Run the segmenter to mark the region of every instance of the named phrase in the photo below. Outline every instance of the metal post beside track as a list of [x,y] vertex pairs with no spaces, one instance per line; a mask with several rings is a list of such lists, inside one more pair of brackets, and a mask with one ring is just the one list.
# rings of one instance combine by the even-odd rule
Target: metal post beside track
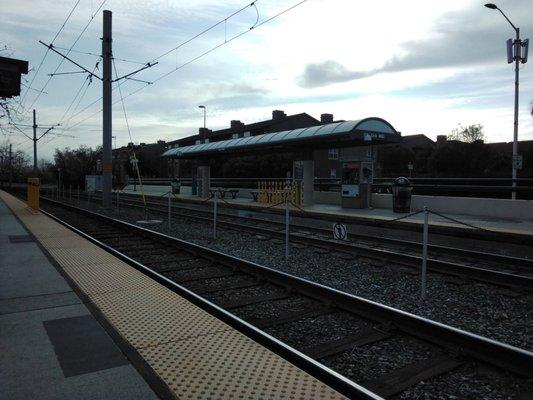
[[72,187],[73,186],[69,185],[69,201],[72,202]]
[[289,229],[289,202],[287,196],[285,196],[285,226],[286,224],[285,231],[285,258],[288,259],[289,257],[289,234],[290,236]]
[[78,198],[77,202],[79,205],[80,201],[80,189],[78,184],[77,189],[77,200]]
[[116,200],[117,212],[119,215],[120,210],[119,205],[119,189],[117,189],[116,196]]
[[217,231],[216,233],[217,228],[216,224],[217,220],[217,193],[215,190],[214,195],[214,212],[213,219],[214,217],[213,224],[213,239],[216,239],[217,237]]
[[427,292],[427,257],[428,235],[428,217],[429,213],[427,208],[428,207],[424,206],[424,216],[423,239],[423,249],[422,260],[421,283],[421,298],[426,300]]
[[169,189],[168,196],[168,232],[170,235],[171,225],[171,202],[172,190],[172,186],[171,184]]

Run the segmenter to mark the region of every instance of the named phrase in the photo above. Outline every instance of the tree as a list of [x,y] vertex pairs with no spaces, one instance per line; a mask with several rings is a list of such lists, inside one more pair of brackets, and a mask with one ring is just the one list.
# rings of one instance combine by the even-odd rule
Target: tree
[[85,186],[85,175],[96,174],[96,165],[102,149],[98,146],[94,151],[91,147],[81,146],[77,149],[66,148],[62,150],[56,149],[54,156],[54,165],[50,168],[57,178],[60,170],[61,170],[62,179],[62,184],[66,186],[72,185],[74,188],[76,185]]
[[0,170],[1,180],[7,181],[11,178],[15,182],[24,182],[26,177],[28,176],[31,171],[30,160],[29,156],[23,151],[12,148],[11,161],[9,157],[9,151],[10,143],[7,139],[0,147]]
[[455,140],[468,143],[472,143],[479,140],[483,141],[485,139],[485,135],[483,131],[483,126],[480,124],[476,124],[465,127],[463,125],[459,124],[458,128],[454,129],[447,137],[451,140]]

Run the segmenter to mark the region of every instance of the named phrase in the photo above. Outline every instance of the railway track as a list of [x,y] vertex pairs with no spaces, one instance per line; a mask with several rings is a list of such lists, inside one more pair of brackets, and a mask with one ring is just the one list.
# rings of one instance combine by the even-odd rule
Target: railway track
[[[313,370],[324,380],[351,398],[377,398],[358,389],[351,381],[355,381],[377,395],[386,398],[409,398],[418,391],[423,391],[425,398],[432,398],[432,393],[424,392],[425,383],[433,381],[440,391],[433,394],[440,399],[443,393],[464,398],[453,382],[459,376],[489,368],[492,375],[485,385],[494,386],[495,398],[512,397],[508,390],[523,393],[532,389],[529,379],[533,377],[533,353],[463,331],[281,272],[89,211],[47,200],[42,206],[61,222],[84,233],[89,239],[110,251],[165,285],[202,303],[195,295],[207,300],[223,311],[227,321],[270,347],[305,368]],[[286,343],[308,357],[301,357],[272,337]],[[327,373],[322,363],[345,377]]]
[[[430,272],[452,275],[520,290],[533,291],[533,259],[525,258],[448,246],[436,245],[428,245],[428,256],[427,267]],[[290,223],[290,241],[307,245],[369,258],[387,261],[393,265],[406,266],[419,269],[422,262],[421,253],[422,244],[415,241],[358,233],[350,233],[350,239],[346,241],[331,240],[331,230],[306,224]],[[246,231],[255,234],[285,239],[285,226],[284,222],[254,217],[217,212],[217,226],[239,231]],[[172,217],[185,218],[207,224],[213,224],[212,211],[196,209],[172,204]],[[167,216],[169,207],[161,202],[151,200],[147,203],[149,212]],[[121,207],[144,209],[143,202],[133,198],[122,199]]]

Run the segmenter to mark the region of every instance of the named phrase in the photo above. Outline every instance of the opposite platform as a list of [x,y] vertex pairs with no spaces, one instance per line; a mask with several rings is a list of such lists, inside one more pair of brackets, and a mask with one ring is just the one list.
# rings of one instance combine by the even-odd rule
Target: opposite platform
[[143,361],[170,389],[172,396],[181,399],[338,399],[346,398],[324,384],[193,304],[56,222],[42,214],[29,212],[24,203],[1,191],[1,196],[41,245],[55,260],[58,266],[96,310]]

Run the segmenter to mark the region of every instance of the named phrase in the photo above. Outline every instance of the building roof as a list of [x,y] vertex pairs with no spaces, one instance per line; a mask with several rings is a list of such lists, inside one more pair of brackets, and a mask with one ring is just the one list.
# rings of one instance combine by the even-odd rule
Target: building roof
[[368,143],[391,143],[400,141],[400,135],[391,124],[380,118],[371,117],[362,120],[338,122],[328,124],[252,136],[240,138],[174,148],[167,150],[163,155],[164,157],[179,158],[191,158],[248,151],[254,151],[268,149],[275,151],[289,151],[295,148],[300,150],[304,147],[314,148],[319,144],[334,143],[336,147],[347,147],[370,144]]
[[[316,125],[320,124],[320,121],[306,113],[298,113],[300,114],[285,115],[281,118],[275,118],[248,124],[244,124],[234,127],[230,127],[210,132],[208,136],[211,142],[235,133],[240,133],[249,131],[253,133],[255,131],[262,131],[266,132],[279,131],[280,127],[276,127],[277,125],[281,125],[281,131],[283,129],[283,125],[290,124],[295,121],[300,120],[309,120],[308,125]],[[168,145],[180,144],[202,139],[202,135],[197,134],[193,135],[167,142]]]

